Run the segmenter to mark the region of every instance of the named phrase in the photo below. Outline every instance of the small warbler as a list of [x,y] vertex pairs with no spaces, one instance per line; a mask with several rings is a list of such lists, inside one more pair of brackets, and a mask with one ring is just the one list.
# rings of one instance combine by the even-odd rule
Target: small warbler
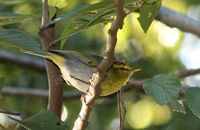
[[[89,80],[92,76],[93,73],[96,72],[97,67],[101,61],[102,57],[95,55],[89,55],[74,51],[55,50],[51,50],[46,52],[38,51],[33,51],[23,50],[24,53],[26,53],[37,56],[45,58],[50,60],[58,66],[61,72],[63,78],[67,84],[74,87],[83,92],[86,92],[89,88]],[[131,75],[135,72],[139,71],[141,69],[134,69],[128,66],[122,62],[116,62],[118,61],[114,62],[112,66],[107,70],[105,79],[104,80],[101,85],[100,90],[100,96],[106,96],[114,93],[124,86],[129,79]]]

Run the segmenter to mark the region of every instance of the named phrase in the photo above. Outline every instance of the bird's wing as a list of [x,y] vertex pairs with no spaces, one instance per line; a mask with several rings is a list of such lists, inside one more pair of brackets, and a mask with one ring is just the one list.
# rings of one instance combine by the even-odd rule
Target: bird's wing
[[61,71],[63,75],[63,76],[66,75],[65,81],[66,79],[71,85],[75,87],[83,85],[84,87],[84,89],[81,89],[85,91],[89,84],[89,80],[92,76],[92,75],[96,70],[96,68],[101,61],[102,59],[102,57],[95,55],[89,55],[74,51],[62,51],[58,50],[54,51],[50,51],[55,54],[56,53],[61,56],[65,57],[65,70],[62,72],[62,69]]
[[102,59],[102,57],[97,55],[91,55],[78,52],[74,51],[64,50],[53,50],[50,52],[56,53],[60,55],[65,57],[66,61],[68,59],[72,60],[76,60],[83,63],[83,64],[87,65],[91,67],[96,67],[98,66]]

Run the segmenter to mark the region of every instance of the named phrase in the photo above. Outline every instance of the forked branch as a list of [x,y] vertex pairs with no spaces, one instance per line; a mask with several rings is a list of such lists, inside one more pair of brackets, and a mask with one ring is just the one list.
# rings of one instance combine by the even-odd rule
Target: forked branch
[[113,21],[109,30],[108,29],[108,34],[109,34],[106,46],[104,58],[100,64],[97,68],[97,72],[93,74],[92,78],[90,81],[91,86],[90,87],[88,92],[84,95],[83,95],[81,99],[82,103],[82,107],[78,117],[74,124],[74,126],[73,130],[83,130],[87,127],[88,121],[88,120],[92,107],[94,104],[99,95],[99,92],[100,86],[105,76],[105,73],[110,66],[111,66],[115,59],[114,55],[116,43],[117,43],[117,34],[118,30],[122,28],[125,15],[124,12],[123,7],[124,3],[123,0],[115,0],[116,10],[116,17]]

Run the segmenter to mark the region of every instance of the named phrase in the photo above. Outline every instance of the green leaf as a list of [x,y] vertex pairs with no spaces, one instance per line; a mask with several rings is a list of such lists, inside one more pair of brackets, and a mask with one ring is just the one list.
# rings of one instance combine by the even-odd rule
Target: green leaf
[[170,101],[171,109],[174,111],[184,113],[185,115],[186,112],[182,101],[180,100],[178,100],[174,99],[176,100],[173,99],[171,100]]
[[183,105],[178,101],[179,93],[181,85],[181,84],[174,74],[170,74],[172,73],[166,75],[162,74],[157,75],[150,79],[144,81],[144,85],[143,86],[146,93],[154,98],[154,99],[158,104],[163,105],[167,103],[171,103],[170,104],[173,110],[180,112],[185,112]]
[[68,4],[69,3],[65,1],[67,0],[48,0],[48,4],[51,6],[55,7],[59,9],[61,9],[67,6]]
[[[145,33],[147,32],[151,24],[159,12],[161,4],[161,1],[163,0],[157,0],[156,2],[150,3],[144,3],[140,9],[140,17],[139,15],[138,20],[142,28]],[[151,0],[150,2],[152,2]]]
[[[95,4],[83,5],[76,8],[70,12],[65,15],[58,18],[50,22],[49,24],[54,24],[59,22],[63,22],[68,21],[65,23],[65,27],[62,33],[61,38],[57,39],[55,42],[59,40],[63,40],[61,42],[61,46],[63,46],[67,39],[65,39],[91,26],[93,26],[100,23],[106,23],[112,21],[115,15],[115,9],[113,0],[106,0]],[[126,0],[125,3],[125,8],[127,8],[131,10],[133,9],[137,9],[141,6],[143,2],[140,0]]]
[[[69,13],[69,19],[65,25],[65,27],[62,33],[61,38],[61,47],[64,45],[67,39],[63,39],[63,38],[67,38],[77,33],[86,29],[91,26],[95,25],[99,23],[106,22],[104,17],[106,17],[108,18],[107,20],[111,21],[112,19],[110,16],[111,15],[107,16],[112,12],[114,12],[114,5],[113,8],[111,2],[108,2],[108,1],[104,3],[91,5],[81,6]],[[95,11],[96,9],[96,13]],[[106,3],[108,4],[105,4]]]
[[20,49],[37,50],[41,50],[41,48],[38,42],[37,42],[33,39],[23,32],[18,30],[12,29],[1,29],[0,32],[0,45],[6,46],[8,47],[12,47]]
[[194,114],[195,115],[200,118],[200,88],[196,87],[190,87],[192,88],[187,88],[185,94],[186,103],[189,108]]
[[46,110],[44,110],[35,115],[26,119],[22,120],[18,120],[11,117],[9,117],[18,123],[25,128],[31,130],[66,130],[67,126],[66,124],[61,121],[58,117],[51,112]]
[[0,26],[11,24],[25,21],[26,20],[30,20],[41,17],[38,15],[27,15],[17,14],[9,12],[1,12],[0,15]]

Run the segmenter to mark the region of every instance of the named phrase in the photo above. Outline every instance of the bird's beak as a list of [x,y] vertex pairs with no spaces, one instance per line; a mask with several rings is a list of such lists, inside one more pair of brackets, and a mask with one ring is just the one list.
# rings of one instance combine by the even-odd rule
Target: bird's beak
[[141,71],[141,69],[132,69],[132,71],[133,73]]

